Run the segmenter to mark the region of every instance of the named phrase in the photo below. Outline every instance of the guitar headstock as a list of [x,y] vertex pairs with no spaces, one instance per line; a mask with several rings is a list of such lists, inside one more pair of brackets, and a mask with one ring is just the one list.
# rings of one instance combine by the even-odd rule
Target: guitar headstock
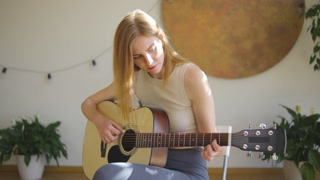
[[286,138],[286,133],[284,129],[276,129],[272,128],[268,129],[251,129],[251,128],[247,130],[243,130],[239,132],[235,133],[232,134],[232,141],[231,145],[237,147],[242,150],[247,151],[254,151],[268,153],[283,153],[285,152],[287,139]]

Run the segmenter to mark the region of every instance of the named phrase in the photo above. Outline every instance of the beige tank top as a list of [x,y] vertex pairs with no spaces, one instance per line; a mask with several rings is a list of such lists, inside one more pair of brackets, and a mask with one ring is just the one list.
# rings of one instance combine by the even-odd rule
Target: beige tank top
[[192,63],[188,63],[176,66],[169,78],[167,86],[163,87],[163,80],[159,79],[152,78],[146,71],[139,71],[137,80],[136,89],[136,95],[140,101],[143,106],[154,108],[158,108],[164,110],[167,114],[169,119],[170,127],[170,132],[197,132],[197,127],[196,122],[191,105],[191,102],[188,98],[185,92],[184,83],[184,77],[186,70]]

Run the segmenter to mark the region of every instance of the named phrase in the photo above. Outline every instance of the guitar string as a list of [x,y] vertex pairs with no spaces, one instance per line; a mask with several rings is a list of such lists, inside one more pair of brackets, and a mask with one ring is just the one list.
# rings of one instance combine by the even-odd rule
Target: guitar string
[[[170,138],[160,139],[160,141],[166,141],[168,145],[169,144],[175,144],[179,143],[179,138],[175,137],[176,138]],[[150,138],[145,140],[148,142],[144,142],[144,144],[149,143],[154,143],[155,136],[152,136],[153,133],[147,133],[143,135],[145,135]],[[241,133],[241,136],[233,136],[232,141],[232,142],[236,143],[239,142],[247,142],[243,139],[243,135]],[[125,142],[130,143],[136,142],[136,136],[132,135],[127,135],[126,138]],[[225,144],[226,142],[229,146],[230,143],[229,140],[231,140],[227,137],[224,137],[220,138],[220,143],[218,141],[218,144]],[[204,144],[208,144],[208,142],[210,142],[214,139],[218,139],[214,137],[212,138],[204,138],[203,141],[207,143]],[[177,141],[176,143],[169,141],[171,140],[175,140]],[[248,137],[257,137],[255,136],[245,136]],[[141,136],[139,137],[143,137],[142,133],[140,133]],[[164,144],[160,142],[161,146],[162,145]],[[189,144],[192,144],[192,142],[189,142]],[[167,135],[170,134],[169,132]],[[141,141],[143,141],[142,139]]]
[[[146,136],[149,137],[147,140],[151,139],[155,139],[155,137],[159,137],[160,135],[161,139],[159,140],[166,139],[185,139],[186,137],[189,138],[196,138],[197,135],[204,136],[204,138],[199,137],[196,139],[202,139],[205,141],[210,141],[214,139],[218,139],[218,134],[219,134],[223,135],[225,135],[220,137],[220,141],[222,141],[224,142],[229,140],[229,136],[225,136],[227,135],[231,135],[232,137],[232,141],[236,142],[240,142],[244,141],[243,138],[250,137],[258,137],[255,135],[251,135],[245,136],[241,133],[219,133],[215,134],[215,133],[190,133],[147,133],[140,133],[130,134],[130,133],[125,135],[125,141],[128,142],[134,142],[138,139],[142,139],[141,138],[137,138],[137,134],[139,134],[141,136],[146,138]],[[180,138],[176,137],[173,137],[173,135],[180,135]],[[207,136],[211,135],[212,134],[213,134],[212,138]],[[181,135],[183,136],[185,137],[181,137]]]

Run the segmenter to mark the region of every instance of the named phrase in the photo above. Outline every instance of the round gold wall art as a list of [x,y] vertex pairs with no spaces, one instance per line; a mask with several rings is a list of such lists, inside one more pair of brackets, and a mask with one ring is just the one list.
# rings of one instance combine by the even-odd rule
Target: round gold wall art
[[197,64],[208,74],[216,77],[232,79],[252,76],[268,70],[284,58],[292,48],[296,41],[301,31],[304,20],[305,3],[304,0],[237,0],[233,1],[225,0],[162,0],[161,10],[162,14],[162,24],[174,47],[179,53]]

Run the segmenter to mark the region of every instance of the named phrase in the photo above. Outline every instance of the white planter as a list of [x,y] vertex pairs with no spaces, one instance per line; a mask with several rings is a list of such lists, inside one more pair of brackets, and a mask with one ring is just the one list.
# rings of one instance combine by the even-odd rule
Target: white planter
[[30,164],[27,166],[24,161],[24,156],[22,155],[16,155],[18,171],[19,171],[19,174],[22,180],[40,180],[42,177],[45,165],[45,160],[44,156],[40,156],[38,160],[37,155],[31,156]]
[[283,171],[285,180],[302,180],[302,178],[299,170],[296,166],[293,161],[284,160],[283,165]]

